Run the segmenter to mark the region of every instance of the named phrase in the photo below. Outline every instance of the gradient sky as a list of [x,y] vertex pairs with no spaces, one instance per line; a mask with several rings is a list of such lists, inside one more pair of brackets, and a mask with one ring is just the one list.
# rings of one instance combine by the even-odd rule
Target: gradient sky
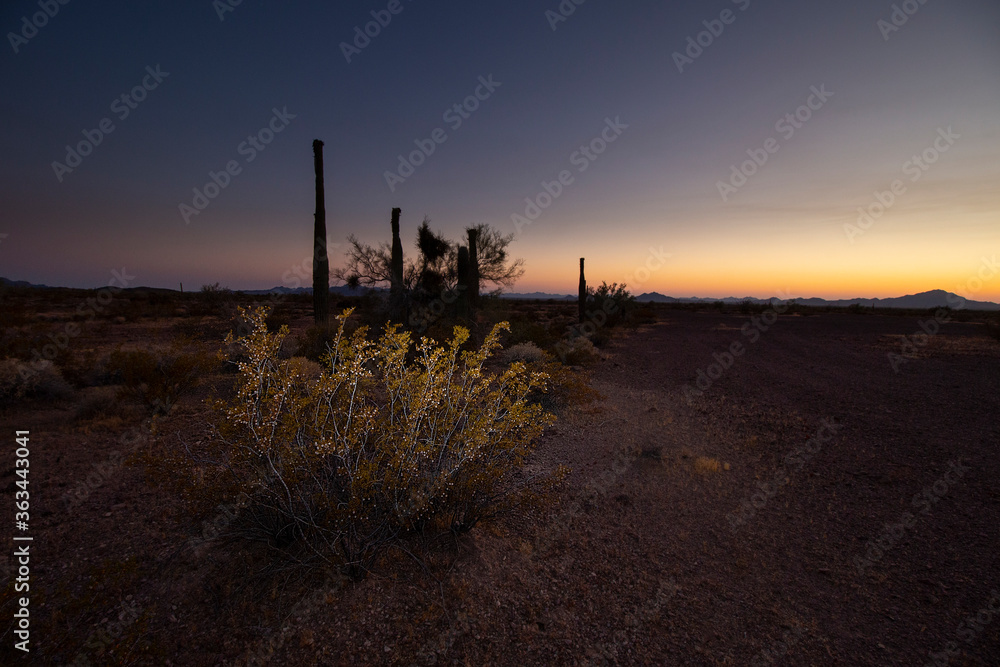
[[[470,224],[484,222],[518,235],[511,248],[528,270],[513,291],[576,292],[578,257],[586,257],[589,283],[626,281],[634,292],[655,291],[674,296],[888,297],[941,288],[980,300],[1000,301],[1000,277],[969,283],[1000,247],[1000,10],[997,0],[928,0],[902,25],[887,33],[894,8],[889,0],[676,2],[588,0],[551,28],[559,0],[456,3],[399,0],[402,10],[348,63],[341,46],[390,2],[244,2],[219,16],[219,2],[68,2],[26,41],[11,38],[39,8],[38,0],[10,0],[0,10],[4,38],[0,83],[0,276],[50,285],[93,287],[109,284],[112,269],[125,267],[137,285],[192,289],[214,281],[240,290],[309,284],[313,201],[312,139],[325,141],[327,219],[334,267],[350,232],[370,243],[388,240],[390,208],[401,206],[405,253],[412,254],[416,228],[425,215],[451,239]],[[384,175],[439,127],[448,139],[392,192]],[[233,159],[242,171],[188,224],[178,209]],[[115,127],[72,172],[57,177],[52,165],[107,117]],[[718,184],[771,137],[778,150],[724,202]],[[532,223],[516,230],[512,219],[565,169],[574,180]],[[271,121],[274,107],[296,116],[250,163],[237,147]],[[443,117],[446,110],[474,93],[482,76],[501,84],[457,129]],[[123,120],[113,103],[158,65],[168,75]],[[674,57],[726,10],[732,22],[680,72]],[[629,126],[581,173],[579,149],[600,136],[609,117]],[[793,134],[775,125],[822,87],[833,93]],[[848,229],[898,178],[905,189],[867,229]],[[644,272],[651,248],[671,255],[659,269]],[[918,173],[906,162],[926,151],[937,160]],[[951,127],[951,142],[934,141]]]

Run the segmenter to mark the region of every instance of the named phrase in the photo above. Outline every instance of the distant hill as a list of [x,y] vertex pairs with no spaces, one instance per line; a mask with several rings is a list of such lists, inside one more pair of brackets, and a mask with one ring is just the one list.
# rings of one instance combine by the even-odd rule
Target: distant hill
[[[828,300],[814,297],[794,299],[795,303],[806,306],[823,307],[849,307],[855,305],[866,307],[912,309],[928,309],[946,307],[976,310],[1000,310],[1000,304],[990,302],[967,300],[953,293],[942,290],[934,290],[913,295],[883,299],[873,298],[860,298],[837,300]],[[719,301],[729,304],[736,304],[747,301],[759,304],[777,301],[777,297],[762,299],[751,297],[728,297],[721,299],[701,298],[697,297],[675,298],[654,292],[638,295],[635,301],[645,303],[712,303]]]
[[[862,298],[831,300],[813,297],[793,299],[799,305],[817,307],[848,307],[856,305],[864,307],[912,309],[919,310],[946,307],[976,310],[1000,310],[1000,304],[982,301],[968,300],[946,290],[932,290],[916,294],[883,299],[875,298]],[[710,304],[719,301],[728,304],[738,304],[744,301],[760,304],[778,301],[778,296],[765,299],[753,297],[726,297],[721,299],[696,297],[671,297],[653,291],[636,296],[636,301],[642,303],[693,303]],[[526,293],[503,293],[500,298],[524,300],[576,300],[576,295],[536,292]],[[291,288],[280,286],[264,290],[233,290],[250,295],[285,294],[312,294],[312,287]],[[386,290],[361,287],[354,289],[343,286],[330,287],[331,294],[343,296],[361,296],[371,291],[381,292]],[[50,286],[33,284],[26,281],[16,281],[0,277],[0,286],[9,287],[54,289]],[[134,290],[145,290],[165,293],[177,291],[163,288],[130,288]]]
[[15,281],[0,277],[0,285],[7,287],[32,288],[49,289],[50,287],[46,285],[33,284],[26,281]]

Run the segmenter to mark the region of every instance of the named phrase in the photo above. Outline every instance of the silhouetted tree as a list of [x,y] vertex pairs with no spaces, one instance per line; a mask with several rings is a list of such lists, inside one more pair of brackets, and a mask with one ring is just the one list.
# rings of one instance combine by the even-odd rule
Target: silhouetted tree
[[524,274],[523,259],[510,259],[508,248],[515,234],[505,235],[483,223],[466,229],[470,245],[465,249],[468,256],[467,268],[462,273],[458,267],[459,243],[451,243],[441,234],[431,229],[429,218],[425,217],[417,231],[416,239],[417,255],[410,261],[403,257],[401,243],[398,243],[399,209],[393,209],[393,241],[375,246],[363,243],[353,235],[348,236],[349,245],[344,266],[333,271],[335,277],[351,287],[388,287],[392,303],[396,284],[401,286],[404,318],[391,306],[393,321],[404,321],[410,310],[419,304],[426,305],[455,289],[460,280],[467,286],[466,292],[469,296],[469,316],[474,312],[476,299],[483,284],[492,284],[495,294],[512,285]]
[[587,296],[587,286],[584,271],[584,266],[585,258],[580,258],[580,266],[579,289],[578,296],[579,322],[584,323],[585,315]]
[[[510,243],[516,238],[514,233],[505,235],[489,225],[480,223],[468,229],[471,245],[471,232],[475,230],[475,243],[476,249],[475,270],[478,277],[478,284],[472,286],[477,296],[485,284],[492,284],[494,294],[511,287],[524,275],[524,259],[511,259],[508,250]],[[472,260],[472,249],[470,244],[470,263]]]
[[420,254],[420,265],[417,290],[426,294],[437,296],[440,292],[448,287],[449,279],[456,277],[450,270],[448,263],[448,256],[452,246],[442,235],[430,229],[429,224],[429,219],[425,218],[418,230],[416,243]]
[[[372,287],[379,286],[392,286],[392,270],[391,247],[388,243],[383,243],[376,247],[361,243],[354,235],[349,235],[347,239],[350,245],[347,253],[345,266],[334,270],[333,276],[353,289],[362,286]],[[404,276],[404,287],[408,284]]]

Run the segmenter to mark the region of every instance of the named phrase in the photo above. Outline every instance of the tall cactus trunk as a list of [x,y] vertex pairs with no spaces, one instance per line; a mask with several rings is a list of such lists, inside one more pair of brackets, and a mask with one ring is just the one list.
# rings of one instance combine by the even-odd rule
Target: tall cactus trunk
[[471,311],[470,303],[471,299],[470,280],[471,276],[470,261],[470,253],[468,247],[462,246],[458,248],[457,263],[457,274],[458,278],[457,293],[457,313],[460,318],[465,319],[469,318]]
[[478,305],[480,292],[480,278],[478,258],[478,230],[474,228],[468,230],[469,275],[468,283],[470,308],[474,311]]
[[392,239],[390,273],[390,303],[391,319],[401,322],[405,319],[405,309],[403,289],[403,277],[404,267],[403,252],[400,237],[400,222],[401,208],[393,208],[391,220]]
[[314,140],[313,145],[315,177],[315,188],[316,208],[314,222],[313,265],[313,300],[315,325],[322,327],[329,326],[329,260],[327,250],[327,240],[323,164],[323,142],[319,140]]
[[580,265],[579,291],[578,296],[579,318],[579,323],[584,323],[585,315],[587,292],[587,286],[584,273],[584,262],[585,258],[580,258]]

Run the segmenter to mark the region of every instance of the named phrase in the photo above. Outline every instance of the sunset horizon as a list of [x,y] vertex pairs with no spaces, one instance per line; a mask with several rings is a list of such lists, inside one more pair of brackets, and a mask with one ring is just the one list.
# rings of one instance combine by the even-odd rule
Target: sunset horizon
[[[218,283],[242,290],[285,286],[284,277],[309,255],[312,218],[311,141],[326,142],[328,231],[332,267],[342,266],[349,234],[372,246],[389,241],[389,210],[401,207],[403,253],[414,256],[413,236],[425,215],[447,239],[459,239],[469,225],[484,223],[514,238],[508,251],[525,260],[525,273],[511,291],[574,292],[578,257],[586,257],[590,283],[625,281],[634,294],[654,291],[675,296],[766,295],[781,291],[824,298],[891,297],[941,288],[977,300],[1000,302],[1000,280],[976,280],[1000,240],[1000,116],[1000,46],[988,30],[1000,9],[984,0],[918,4],[912,14],[861,1],[818,8],[736,1],[671,9],[654,3],[624,7],[593,3],[562,10],[535,10],[522,3],[456,10],[443,17],[418,5],[293,9],[246,2],[236,7],[89,9],[68,4],[33,34],[14,5],[0,13],[10,43],[1,79],[9,90],[44,82],[35,95],[4,100],[2,185],[6,213],[0,227],[0,274],[13,280],[78,287],[106,284],[112,269],[126,266],[142,284],[167,288]],[[117,25],[158,26],[150,39],[120,35]],[[651,250],[671,256],[645,279],[642,271]],[[91,40],[122,40],[114,56],[85,46]],[[173,34],[186,34],[205,47],[175,49]],[[590,48],[594,43],[628,44],[607,53]]]

